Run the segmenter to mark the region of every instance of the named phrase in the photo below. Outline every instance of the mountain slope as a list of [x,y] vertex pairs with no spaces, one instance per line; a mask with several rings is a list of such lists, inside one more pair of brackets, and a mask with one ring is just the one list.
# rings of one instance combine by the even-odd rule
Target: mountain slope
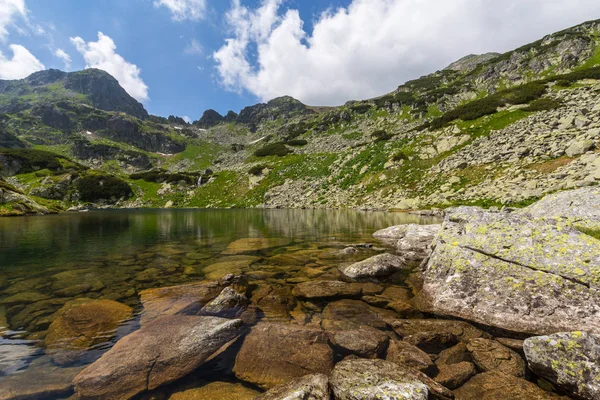
[[[210,109],[191,126],[174,117],[169,119],[114,112],[79,86],[71,86],[63,73],[52,71],[27,78],[28,90],[14,89],[22,83],[2,82],[0,92],[10,91],[13,104],[28,103],[29,109],[11,108],[0,120],[8,144],[53,151],[78,163],[117,177],[129,185],[134,195],[122,199],[118,206],[267,207],[441,208],[452,204],[524,205],[550,192],[600,183],[600,83],[600,21],[591,21],[546,37],[508,53],[465,57],[444,70],[407,82],[385,96],[363,101],[353,101],[339,107],[311,108],[287,96],[223,116]],[[24,174],[10,174],[0,171],[7,183],[25,195],[50,192],[55,180]],[[78,204],[74,190],[68,199],[51,199],[58,209]],[[44,81],[62,82],[58,91],[41,89],[55,84]],[[124,110],[117,96],[104,96],[115,101]]]

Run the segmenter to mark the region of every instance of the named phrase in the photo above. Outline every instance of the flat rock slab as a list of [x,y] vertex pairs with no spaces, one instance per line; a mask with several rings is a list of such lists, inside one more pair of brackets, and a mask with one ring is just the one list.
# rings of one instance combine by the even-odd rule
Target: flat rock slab
[[265,393],[255,398],[254,400],[330,400],[329,380],[327,376],[322,374],[313,374],[292,380],[291,382],[277,386]]
[[403,258],[392,254],[385,253],[374,256],[362,261],[346,266],[339,267],[339,271],[348,278],[354,280],[381,280],[407,267]]
[[511,331],[542,334],[579,329],[600,332],[600,241],[565,226],[531,220],[518,215],[503,213],[488,213],[476,208],[461,207],[448,215],[423,274],[423,288],[414,301],[418,308],[422,311],[452,316]]
[[530,369],[540,376],[545,378],[580,398],[592,400],[600,398],[600,335],[583,332],[570,332],[568,333],[559,333],[548,336],[533,337],[525,340],[524,345],[524,350]]
[[558,219],[563,219],[576,227],[592,229],[600,229],[600,187],[588,187],[580,189],[555,193],[546,196],[541,200],[525,208],[520,212],[535,218]]
[[233,371],[238,378],[266,389],[285,383],[308,374],[317,373],[328,374],[333,367],[333,352],[328,343],[327,334],[322,330],[297,325],[270,323],[260,323],[253,327],[250,333],[246,336],[236,359]]
[[133,311],[129,306],[110,300],[77,299],[67,303],[57,312],[56,317],[49,327],[45,341],[48,354],[52,356],[54,362],[60,365],[66,365],[76,362],[82,353],[94,346],[108,341],[112,338],[123,321],[132,317]]
[[310,299],[333,298],[339,297],[353,298],[361,296],[362,291],[360,284],[347,283],[340,281],[324,281],[311,281],[297,284],[293,291],[294,296]]
[[496,372],[487,372],[476,375],[460,388],[454,391],[455,400],[547,400],[558,399],[534,384],[521,378]]
[[427,386],[396,364],[382,360],[373,360],[356,359],[339,362],[335,367],[330,378],[330,385],[336,400],[370,400],[374,399],[389,400],[426,400],[428,396]]
[[231,320],[214,317],[205,317],[177,315],[163,317],[153,320],[139,330],[121,339],[97,361],[89,366],[74,379],[75,390],[80,398],[130,398],[140,393],[174,381],[190,373],[201,365],[222,347],[240,335],[243,324],[241,320]]
[[143,308],[141,316],[141,324],[144,325],[152,320],[162,316],[182,314],[196,314],[207,303],[219,295],[223,288],[217,281],[203,281],[189,284],[144,290],[140,292],[140,297]]

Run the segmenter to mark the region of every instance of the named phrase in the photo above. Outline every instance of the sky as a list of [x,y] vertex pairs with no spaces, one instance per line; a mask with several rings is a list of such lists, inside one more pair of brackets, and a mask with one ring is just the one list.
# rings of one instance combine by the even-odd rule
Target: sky
[[93,67],[107,71],[152,114],[166,116],[173,114],[191,120],[199,119],[204,110],[211,108],[223,113],[289,94],[309,105],[340,105],[347,101],[374,97],[391,91],[404,82],[441,69],[467,54],[508,51],[559,30],[600,17],[600,0],[225,0],[0,0],[0,79],[21,79],[36,71],[51,68],[72,71]]

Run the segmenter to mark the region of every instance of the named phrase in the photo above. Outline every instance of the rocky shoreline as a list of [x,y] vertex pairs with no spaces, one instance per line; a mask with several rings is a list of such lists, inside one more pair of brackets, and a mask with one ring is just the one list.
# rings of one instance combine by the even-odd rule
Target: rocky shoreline
[[[47,353],[24,372],[5,378],[0,386],[0,399],[44,398],[113,399],[254,399],[267,400],[452,399],[461,400],[502,399],[596,399],[600,398],[600,240],[594,237],[600,226],[600,188],[585,188],[549,196],[523,210],[488,211],[474,207],[449,208],[441,225],[399,225],[376,232],[374,237],[396,249],[338,266],[337,271],[323,274],[314,267],[305,267],[315,276],[280,286],[248,284],[252,277],[245,272],[222,274],[232,268],[210,267],[204,281],[141,291],[140,328],[123,336],[96,361],[84,367],[76,362],[86,351],[112,338],[123,320],[131,319],[132,308],[112,300],[78,299],[65,304],[49,327],[45,341]],[[240,266],[249,264],[248,250],[284,245],[284,240],[255,238],[232,242],[222,254],[236,259]],[[235,375],[235,383],[226,377],[214,379],[216,364]],[[192,377],[204,383],[174,388],[173,384]],[[277,255],[283,266],[287,257],[302,257],[301,252]],[[342,248],[341,253],[356,254],[361,246]],[[398,286],[399,276],[410,285]]]

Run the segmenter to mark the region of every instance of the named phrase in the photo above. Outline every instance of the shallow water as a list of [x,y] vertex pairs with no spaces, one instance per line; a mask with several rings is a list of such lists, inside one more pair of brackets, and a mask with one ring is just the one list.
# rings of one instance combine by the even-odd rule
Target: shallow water
[[[64,214],[49,216],[0,219],[0,376],[16,376],[35,371],[59,374],[62,370],[53,365],[45,353],[45,339],[49,326],[56,318],[56,312],[69,302],[78,298],[114,300],[132,307],[135,315],[121,324],[117,330],[106,335],[108,339],[94,344],[68,367],[78,367],[94,361],[121,337],[139,328],[140,303],[139,292],[146,289],[217,279],[227,274],[246,274],[251,284],[291,285],[311,279],[337,279],[337,265],[364,259],[382,251],[386,245],[373,239],[372,234],[375,230],[402,223],[434,223],[433,219],[398,213],[310,210],[161,210],[128,211],[127,210]],[[343,248],[366,243],[351,254],[344,254]],[[247,238],[268,238],[261,241],[239,240]]]

